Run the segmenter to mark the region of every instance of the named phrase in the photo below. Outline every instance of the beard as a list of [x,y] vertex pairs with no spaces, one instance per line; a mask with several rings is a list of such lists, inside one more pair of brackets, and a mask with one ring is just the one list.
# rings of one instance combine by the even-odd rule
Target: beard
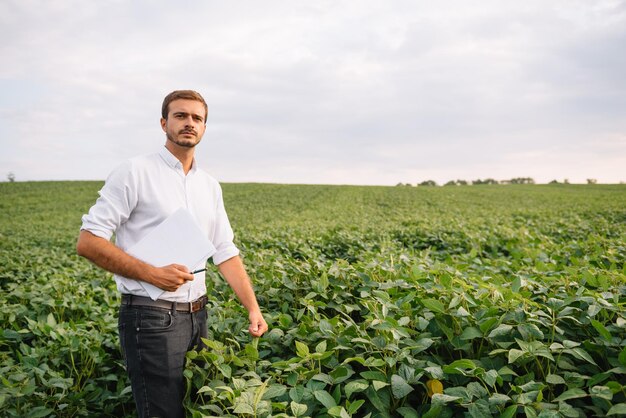
[[193,132],[195,138],[182,137],[181,133],[187,133],[190,131],[182,131],[178,132],[175,136],[173,133],[168,131],[166,134],[167,139],[178,145],[183,147],[192,148],[196,146],[200,142],[200,138],[198,138],[197,133]]

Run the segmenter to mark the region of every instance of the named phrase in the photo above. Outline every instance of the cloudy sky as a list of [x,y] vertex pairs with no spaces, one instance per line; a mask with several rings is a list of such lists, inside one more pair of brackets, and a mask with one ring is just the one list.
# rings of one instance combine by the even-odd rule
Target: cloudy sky
[[170,90],[192,88],[202,93],[209,105],[207,131],[197,150],[198,162],[221,182],[260,182],[394,185],[432,179],[440,183],[453,179],[532,177],[538,182],[567,179],[572,183],[594,178],[603,183],[626,181],[626,0],[437,1],[164,1],[0,0],[0,181],[13,171],[17,180],[103,179],[122,159],[155,151],[165,142],[159,123],[161,101]]

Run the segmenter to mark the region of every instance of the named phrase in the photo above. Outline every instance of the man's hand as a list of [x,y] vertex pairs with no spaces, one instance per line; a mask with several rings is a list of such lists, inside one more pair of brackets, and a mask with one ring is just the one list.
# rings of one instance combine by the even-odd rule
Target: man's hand
[[262,315],[260,311],[254,311],[249,313],[249,317],[250,325],[248,329],[250,333],[253,337],[260,337],[268,330],[268,326]]
[[161,267],[153,268],[150,275],[150,282],[154,285],[164,290],[172,292],[176,291],[181,286],[185,283],[194,279],[194,276],[189,271],[187,267],[179,264],[171,264]]

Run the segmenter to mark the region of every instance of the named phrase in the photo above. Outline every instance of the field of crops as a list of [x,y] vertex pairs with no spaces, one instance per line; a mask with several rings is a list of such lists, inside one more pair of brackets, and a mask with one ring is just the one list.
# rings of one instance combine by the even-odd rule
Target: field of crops
[[[407,187],[298,186],[252,184],[223,185],[227,210],[271,331],[253,342],[247,334],[246,315],[214,268],[209,275],[209,349],[188,355],[186,408],[190,417],[577,417],[626,416],[626,185],[598,185]],[[116,313],[119,300],[112,278],[76,255],[74,248],[81,217],[96,199],[100,182],[0,183],[0,415],[21,417],[134,416],[134,407],[118,346]]]

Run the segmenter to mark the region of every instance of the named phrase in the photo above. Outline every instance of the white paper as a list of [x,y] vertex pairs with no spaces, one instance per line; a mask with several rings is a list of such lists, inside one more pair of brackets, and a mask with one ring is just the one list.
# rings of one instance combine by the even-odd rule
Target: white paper
[[[180,208],[146,235],[137,243],[127,250],[129,254],[143,261],[155,266],[160,267],[175,263],[187,266],[190,270],[197,267],[200,263],[204,262],[215,253],[216,249],[198,226],[190,213],[184,208]],[[147,282],[138,281],[154,301],[165,291]]]

